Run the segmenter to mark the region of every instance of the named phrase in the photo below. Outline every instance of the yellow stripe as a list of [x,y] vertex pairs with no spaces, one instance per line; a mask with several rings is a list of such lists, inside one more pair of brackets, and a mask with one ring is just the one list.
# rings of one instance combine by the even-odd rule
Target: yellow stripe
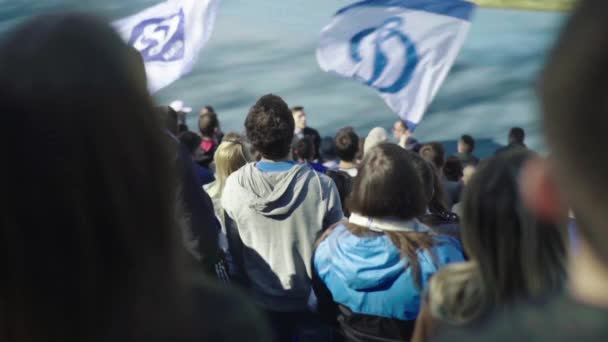
[[572,9],[576,0],[468,0],[482,7],[487,7],[529,10],[548,11],[567,11]]

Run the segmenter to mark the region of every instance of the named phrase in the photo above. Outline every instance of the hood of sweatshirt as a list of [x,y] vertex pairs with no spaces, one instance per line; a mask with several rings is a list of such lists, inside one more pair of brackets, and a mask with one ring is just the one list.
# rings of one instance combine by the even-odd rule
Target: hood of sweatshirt
[[407,261],[402,259],[399,250],[395,247],[387,236],[381,236],[361,238],[351,234],[344,229],[340,229],[339,233],[339,238],[327,240],[330,245],[329,249],[333,251],[334,255],[332,259],[332,268],[350,289],[361,291],[368,291],[392,286],[396,279],[405,272]]
[[237,183],[245,191],[249,192],[255,199],[249,203],[249,207],[262,215],[269,217],[273,217],[288,216],[303,199],[310,190],[307,186],[308,181],[313,177],[321,190],[321,183],[320,176],[311,168],[307,165],[303,164],[296,164],[289,170],[285,172],[264,172],[258,169],[254,163],[248,163],[238,174]]

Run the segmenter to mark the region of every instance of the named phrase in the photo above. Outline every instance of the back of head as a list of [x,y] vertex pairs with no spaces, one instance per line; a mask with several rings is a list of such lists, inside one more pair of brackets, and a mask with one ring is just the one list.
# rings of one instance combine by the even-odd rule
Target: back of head
[[533,155],[523,149],[501,155],[481,164],[473,176],[464,194],[461,236],[465,249],[471,260],[478,264],[481,279],[483,283],[481,287],[490,305],[501,305],[510,304],[515,301],[545,294],[561,289],[565,275],[565,247],[563,230],[553,225],[540,222],[523,205],[519,189],[519,172],[524,162]]
[[443,168],[443,173],[448,180],[453,182],[457,182],[461,180],[463,176],[463,167],[460,161],[456,156],[452,156],[447,159]]
[[260,153],[262,157],[272,160],[279,160],[288,157],[294,134],[295,126],[293,117],[287,105],[279,96],[269,94],[260,98],[251,108],[245,122],[246,133],[248,139],[255,149]]
[[320,149],[320,155],[322,160],[325,161],[331,161],[337,159],[336,148],[334,138],[330,137],[325,137],[321,140]]
[[294,159],[298,159],[298,161],[303,162],[309,162],[313,160],[315,153],[313,139],[307,136],[304,137],[295,142],[293,149],[293,155]]
[[509,143],[522,144],[524,143],[525,137],[525,133],[523,129],[519,127],[514,127],[510,129],[509,136]]
[[471,153],[474,151],[475,147],[475,141],[473,137],[470,135],[466,134],[461,136],[460,141],[463,145],[465,148],[467,153]]
[[366,216],[377,218],[390,217],[406,220],[412,219],[423,213],[426,207],[424,202],[425,196],[421,181],[413,165],[411,156],[407,151],[394,144],[384,144],[375,147],[366,154],[359,169],[359,173],[353,185],[353,191],[347,205],[351,212]]
[[337,156],[343,161],[348,162],[354,161],[359,148],[359,138],[352,128],[344,128],[337,132],[335,139],[335,143]]
[[[424,213],[426,208],[425,195],[422,182],[414,167],[411,154],[396,144],[385,143],[376,146],[366,153],[353,184],[352,192],[347,200],[347,206],[351,213],[371,218],[407,221],[415,219]],[[430,250],[435,243],[431,234],[424,232],[393,232],[388,231],[384,232],[400,251],[402,257],[408,259],[416,286],[421,287],[421,270],[417,254],[422,249]],[[371,234],[367,228],[348,223],[349,230],[356,235]]]
[[437,170],[441,170],[444,165],[445,161],[445,150],[442,144],[438,142],[432,142],[424,145],[420,150],[420,155],[425,159],[433,163]]
[[194,154],[196,152],[200,145],[202,140],[200,136],[193,132],[187,131],[179,134],[179,139],[182,144],[186,147],[187,147],[190,152]]
[[374,127],[369,133],[365,140],[364,145],[364,155],[370,150],[374,147],[380,144],[384,143],[388,141],[388,135],[385,129],[381,127]]
[[226,179],[233,173],[252,160],[249,149],[249,147],[241,137],[231,135],[227,138],[225,138],[219,146],[214,156],[214,159],[216,171],[216,181],[215,185],[209,189],[209,195],[214,198],[220,195],[223,191]]
[[219,127],[219,121],[216,113],[212,112],[208,112],[199,116],[199,130],[202,136],[208,138],[213,138]]
[[[173,232],[174,202],[173,170],[166,138],[158,121],[143,78],[132,71],[141,69],[130,50],[112,28],[94,17],[56,14],[30,20],[6,35],[0,44],[0,97],[5,110],[0,117],[6,130],[0,136],[2,155],[6,164],[0,171],[2,216],[0,230],[0,267],[2,274],[0,335],[13,337],[7,341],[78,341],[135,340],[171,331],[168,327],[180,319],[176,311],[178,291],[176,270],[176,239]],[[29,132],[38,139],[21,139],[22,132]]]
[[604,148],[608,129],[607,99],[604,91],[608,69],[608,25],[605,14],[608,10],[608,2],[599,0],[582,0],[562,32],[545,68],[541,81],[541,100],[543,112],[543,122],[548,145],[552,150],[552,158],[555,164],[558,182],[577,216],[577,227],[587,243],[592,247],[604,265],[608,268],[608,230],[604,227],[608,219],[608,162],[597,153]]

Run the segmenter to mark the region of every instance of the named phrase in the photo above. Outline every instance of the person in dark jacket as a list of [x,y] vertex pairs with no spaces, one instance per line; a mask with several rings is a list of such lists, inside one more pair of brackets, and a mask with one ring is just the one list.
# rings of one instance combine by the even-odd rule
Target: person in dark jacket
[[[192,157],[195,158],[199,154],[202,138],[194,132],[187,131],[179,133],[178,137],[182,145],[186,147],[190,152]],[[211,183],[215,181],[214,175],[212,171],[196,163],[196,172],[198,176],[200,181],[203,186]]]
[[320,153],[319,151],[321,143],[321,137],[317,130],[313,128],[307,126],[307,115],[302,106],[294,106],[291,110],[295,124],[294,136],[298,139],[300,139],[306,136],[311,138],[314,144],[314,160],[320,160]]
[[457,147],[458,153],[456,156],[460,161],[463,168],[470,165],[475,166],[479,163],[479,159],[473,154],[475,147],[475,141],[473,137],[467,134],[462,135],[458,142]]
[[190,150],[179,141],[175,135],[177,131],[177,114],[170,106],[159,106],[156,110],[160,119],[165,125],[165,133],[176,154],[175,160],[179,176],[178,194],[178,213],[181,219],[180,223],[183,241],[188,252],[193,257],[195,262],[200,263],[205,271],[210,274],[215,274],[223,280],[228,280],[227,272],[224,270],[222,254],[218,241],[221,229],[220,225],[216,218],[212,201],[203,188],[197,173],[197,167],[192,158]]
[[499,154],[507,152],[514,150],[527,149],[525,142],[525,132],[522,128],[518,127],[514,127],[510,129],[508,137],[508,145],[498,149],[495,154]]
[[425,211],[423,186],[411,162],[411,154],[395,144],[381,144],[371,149],[365,156],[358,176],[355,180],[352,194],[347,203],[351,213],[349,220],[338,224],[323,234],[318,243],[313,259],[314,287],[318,300],[318,309],[322,315],[338,326],[347,341],[407,341],[411,337],[419,309],[421,296],[431,276],[447,263],[464,260],[460,245],[454,238],[434,234],[428,227],[415,219]]

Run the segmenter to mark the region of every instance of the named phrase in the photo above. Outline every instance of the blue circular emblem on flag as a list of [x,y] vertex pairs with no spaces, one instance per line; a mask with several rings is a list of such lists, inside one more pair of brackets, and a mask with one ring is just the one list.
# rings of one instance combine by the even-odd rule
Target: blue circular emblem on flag
[[179,13],[165,17],[147,19],[136,25],[133,29],[128,43],[140,52],[145,62],[159,61],[164,62],[169,62],[179,60],[184,57],[184,14],[181,9]]
[[[402,32],[401,27],[403,23],[403,19],[399,17],[391,17],[384,21],[381,25],[363,30],[353,36],[350,41],[351,53],[351,58],[358,63],[363,62],[363,58],[360,51],[362,41],[368,36],[373,35],[373,69],[371,77],[365,78],[359,75],[355,76],[365,84],[374,88],[383,93],[396,93],[402,90],[411,80],[419,60],[415,46],[409,38]],[[404,65],[395,81],[389,84],[379,84],[379,80],[391,63],[398,62],[394,60],[392,62],[385,54],[382,49],[382,45],[393,38],[397,38],[404,47]]]

